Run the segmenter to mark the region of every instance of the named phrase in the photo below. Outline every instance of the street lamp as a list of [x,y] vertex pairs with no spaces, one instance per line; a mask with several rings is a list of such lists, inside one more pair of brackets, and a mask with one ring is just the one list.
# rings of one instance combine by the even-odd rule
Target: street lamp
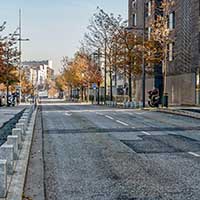
[[22,37],[22,25],[21,20],[22,22],[21,17],[21,9],[19,9],[19,33],[15,35],[19,36],[18,40],[19,42],[19,103],[21,103],[21,98],[22,90],[21,86],[22,88],[21,81],[22,83],[21,77],[22,79],[21,74],[21,66],[22,68],[21,64],[22,62],[21,60],[22,56],[21,58],[22,52],[22,42],[26,41],[30,41],[28,38],[24,39]]

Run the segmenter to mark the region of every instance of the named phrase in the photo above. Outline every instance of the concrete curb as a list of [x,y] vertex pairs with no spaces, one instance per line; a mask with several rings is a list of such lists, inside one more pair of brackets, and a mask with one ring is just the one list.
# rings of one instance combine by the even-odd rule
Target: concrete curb
[[198,113],[196,113],[188,111],[181,110],[169,109],[160,108],[153,111],[160,112],[161,112],[165,113],[178,115],[182,116],[189,117],[197,119],[200,119],[200,114]]
[[31,106],[30,111],[31,112],[33,112],[32,116],[31,116],[29,125],[27,128],[23,143],[22,148],[16,161],[14,169],[14,173],[12,177],[11,176],[10,184],[8,181],[7,197],[5,198],[0,198],[0,200],[22,200],[22,198],[24,186],[26,175],[28,164],[29,156],[32,142],[33,132],[35,124],[36,115],[37,113],[37,108],[34,112],[32,107]]

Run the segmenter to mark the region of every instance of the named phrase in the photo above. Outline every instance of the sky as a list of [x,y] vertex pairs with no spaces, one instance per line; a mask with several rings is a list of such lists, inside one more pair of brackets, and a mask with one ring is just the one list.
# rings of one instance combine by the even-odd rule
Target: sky
[[20,7],[22,11],[22,26],[23,38],[29,38],[30,42],[23,42],[22,47],[22,60],[52,60],[55,70],[58,71],[61,66],[61,60],[63,56],[72,57],[79,47],[84,34],[87,30],[89,20],[96,11],[97,6],[104,9],[107,13],[121,14],[125,19],[127,18],[128,0],[57,0],[1,0],[0,7],[0,25],[5,21],[7,22],[4,34],[13,32],[18,26],[18,15]]

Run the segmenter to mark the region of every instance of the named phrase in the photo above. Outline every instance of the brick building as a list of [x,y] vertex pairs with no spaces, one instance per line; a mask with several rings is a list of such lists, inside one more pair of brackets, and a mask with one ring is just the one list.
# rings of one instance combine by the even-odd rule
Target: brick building
[[[169,21],[168,25],[170,30],[170,35],[172,42],[169,46],[169,51],[167,67],[167,90],[169,97],[169,103],[172,105],[178,105],[185,104],[189,105],[200,104],[199,96],[200,64],[200,0],[174,0],[175,4],[170,8],[170,12],[168,17]],[[151,30],[150,25],[150,21],[155,18],[155,16],[159,14],[156,9],[160,4],[163,0],[129,0],[129,15],[128,17],[129,27],[142,28],[145,18],[145,31],[147,38]],[[154,77],[147,77],[146,82],[146,92],[154,87],[159,88],[161,94],[162,93],[163,87],[163,80],[162,65],[154,65]],[[142,84],[141,80],[137,80],[136,85],[136,99],[141,101],[142,88]]]

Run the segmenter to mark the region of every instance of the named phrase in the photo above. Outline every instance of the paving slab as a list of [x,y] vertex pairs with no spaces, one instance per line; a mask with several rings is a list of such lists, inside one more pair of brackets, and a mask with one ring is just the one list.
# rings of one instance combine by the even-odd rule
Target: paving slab
[[0,128],[6,123],[10,120],[16,115],[20,113],[22,110],[26,108],[26,106],[24,105],[20,106],[12,107],[6,107],[0,108]]

